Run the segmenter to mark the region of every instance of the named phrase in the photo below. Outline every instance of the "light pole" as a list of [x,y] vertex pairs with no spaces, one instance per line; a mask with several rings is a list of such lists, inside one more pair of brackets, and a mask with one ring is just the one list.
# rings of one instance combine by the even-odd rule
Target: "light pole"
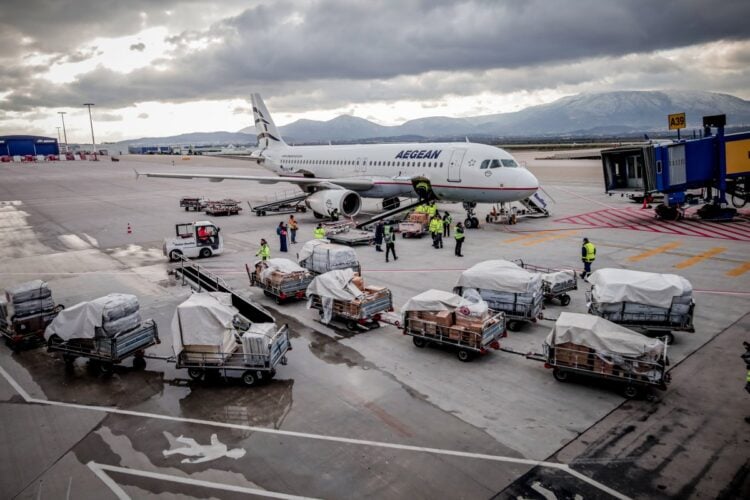
[[96,156],[96,150],[94,134],[93,127],[93,123],[91,113],[91,106],[92,106],[96,105],[93,103],[84,103],[83,105],[87,107],[88,109],[90,121],[91,130],[92,138],[92,149],[93,149],[92,153]]
[[63,132],[65,141],[65,151],[67,154],[68,150],[68,144],[67,137],[64,120],[64,114],[66,114],[66,112],[62,111],[57,113],[61,115]]
[[62,142],[61,141],[60,131],[61,127],[56,127],[57,131],[58,139],[58,143]]

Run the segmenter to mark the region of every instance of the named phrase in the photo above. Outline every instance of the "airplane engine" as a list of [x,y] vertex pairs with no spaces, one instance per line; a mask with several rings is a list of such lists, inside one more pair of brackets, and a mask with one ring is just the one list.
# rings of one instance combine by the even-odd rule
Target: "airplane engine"
[[342,189],[325,189],[316,192],[306,198],[305,202],[308,207],[315,212],[321,215],[326,216],[330,215],[333,210],[337,208],[339,216],[353,217],[359,213],[361,206],[361,196],[354,191]]

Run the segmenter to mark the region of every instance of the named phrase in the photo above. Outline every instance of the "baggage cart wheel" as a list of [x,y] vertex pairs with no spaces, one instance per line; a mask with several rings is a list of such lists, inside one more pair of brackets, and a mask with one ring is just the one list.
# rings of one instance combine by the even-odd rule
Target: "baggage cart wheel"
[[473,356],[471,352],[465,349],[459,349],[457,352],[457,356],[460,361],[464,362],[468,362],[472,360]]
[[672,332],[668,332],[663,335],[659,337],[664,340],[668,345],[672,345],[674,343],[675,339],[674,335]]
[[421,348],[422,348],[426,347],[427,343],[428,342],[424,339],[420,337],[413,336],[412,339],[413,339],[413,343],[416,347]]
[[266,295],[268,297],[272,297],[273,295],[270,291],[266,290],[264,290],[264,295]]
[[345,324],[346,327],[351,331],[357,331],[359,330],[358,326],[358,322],[354,320],[347,320]]
[[275,303],[281,305],[283,301],[284,300],[279,297],[281,296],[276,296],[275,299]]
[[98,365],[99,371],[102,375],[107,376],[111,375],[113,372],[113,364],[110,362],[100,362]]
[[203,248],[200,252],[200,257],[202,258],[206,258],[211,256],[212,254],[211,250],[207,248]]
[[53,311],[55,313],[59,313],[66,308],[65,307],[65,306],[61,304],[57,304]]
[[639,394],[639,388],[633,385],[626,385],[623,391],[623,394],[626,398],[631,399],[636,398]]
[[570,304],[571,298],[569,295],[565,294],[564,294],[559,297],[560,301],[560,304],[563,306],[567,306]]
[[190,379],[195,380],[197,381],[202,379],[204,376],[204,372],[202,369],[196,368],[189,368],[187,372]]
[[147,363],[145,359],[141,356],[134,356],[133,363],[132,362],[133,368],[140,370],[145,368]]
[[72,366],[76,359],[76,355],[64,353],[62,356],[63,361],[66,365],[71,366]]
[[178,250],[172,250],[169,255],[170,262],[171,261],[178,261],[180,258],[182,254],[182,252]]
[[522,324],[520,321],[512,320],[507,323],[507,329],[511,331],[516,332],[520,330],[522,326]]
[[[47,343],[48,347],[52,347],[60,344],[62,341],[61,337],[55,334],[54,334],[49,338]],[[65,356],[64,354],[63,357]]]
[[556,380],[561,382],[565,382],[569,380],[569,374],[568,372],[557,367],[553,367],[553,375]]
[[243,373],[242,377],[242,381],[246,386],[251,387],[257,385],[261,381],[261,377],[258,376],[259,372],[252,370],[248,370]]

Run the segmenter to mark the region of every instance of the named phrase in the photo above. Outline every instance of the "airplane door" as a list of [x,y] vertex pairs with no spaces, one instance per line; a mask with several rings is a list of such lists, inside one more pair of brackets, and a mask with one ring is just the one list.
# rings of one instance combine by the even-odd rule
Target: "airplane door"
[[466,152],[466,149],[453,149],[448,165],[448,175],[447,180],[450,182],[461,182],[460,172],[461,166],[464,156]]
[[358,172],[365,173],[367,169],[367,158],[358,158],[357,160],[360,164],[356,166],[355,170]]

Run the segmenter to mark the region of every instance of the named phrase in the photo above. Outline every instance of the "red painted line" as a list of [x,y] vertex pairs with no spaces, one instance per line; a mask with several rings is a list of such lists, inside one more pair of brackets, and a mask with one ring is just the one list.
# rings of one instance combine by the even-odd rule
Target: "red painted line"
[[710,237],[736,240],[747,236],[742,234],[738,234],[729,232],[728,231],[724,232],[718,228],[702,224],[695,221],[687,221],[683,219],[679,223],[692,228],[698,228],[701,230],[694,229],[697,233],[710,235]]
[[[708,222],[704,222],[705,225],[712,230],[734,235],[744,239],[750,239],[750,225],[739,223],[733,224]],[[687,222],[700,223],[697,221],[691,221],[693,220]]]
[[592,223],[600,227],[603,225],[610,228],[626,227],[628,226],[621,226],[619,223],[620,221],[615,222],[608,219],[604,216],[597,212],[593,212],[586,215],[586,219],[592,220]]
[[[436,184],[432,184],[433,187],[451,188],[456,189],[498,191],[536,191],[538,187],[502,187],[468,186],[462,185],[458,184],[448,184],[444,185]],[[386,181],[374,181],[373,185],[396,185],[411,186],[411,183],[394,182]]]
[[363,267],[362,272],[386,272],[403,273],[426,272],[456,272],[458,271],[463,272],[468,268],[441,269],[388,269],[390,268],[382,269],[364,269]]

